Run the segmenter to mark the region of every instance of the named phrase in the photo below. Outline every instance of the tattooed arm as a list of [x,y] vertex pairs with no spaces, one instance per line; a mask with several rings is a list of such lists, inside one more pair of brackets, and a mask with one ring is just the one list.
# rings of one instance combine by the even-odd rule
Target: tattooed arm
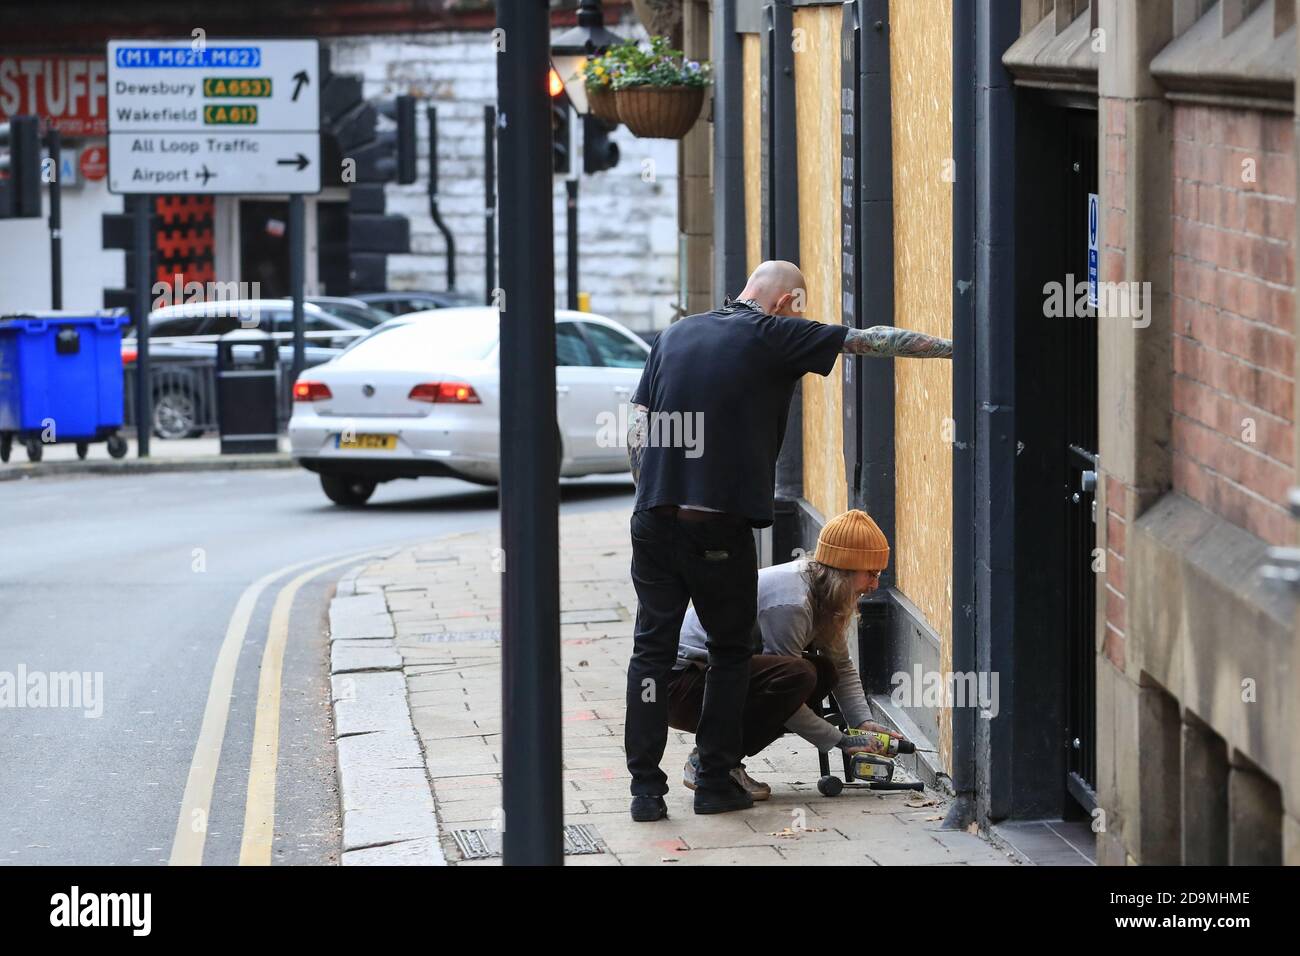
[[875,357],[952,358],[952,340],[903,329],[886,326],[875,326],[867,329],[851,329],[846,337],[843,349],[844,353]]
[[634,484],[639,484],[639,479],[647,429],[647,410],[644,406],[633,404],[630,411],[627,438],[628,455]]

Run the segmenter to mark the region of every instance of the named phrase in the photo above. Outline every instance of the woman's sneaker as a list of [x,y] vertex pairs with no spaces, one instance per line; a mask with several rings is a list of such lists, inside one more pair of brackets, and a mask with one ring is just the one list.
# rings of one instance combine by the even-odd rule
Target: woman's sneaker
[[[738,784],[756,801],[767,800],[771,794],[771,786],[758,781],[749,776],[743,764],[731,771],[731,778]],[[697,790],[697,779],[699,771],[699,757],[698,748],[693,748],[683,768],[683,785],[688,789],[693,791]]]
[[770,785],[756,780],[748,774],[745,768],[743,764],[731,770],[731,777],[745,789],[755,801],[767,800],[771,794],[771,789]]
[[697,778],[699,771],[699,755],[698,748],[693,748],[683,768],[683,785],[688,789],[692,791],[696,790],[697,784]]

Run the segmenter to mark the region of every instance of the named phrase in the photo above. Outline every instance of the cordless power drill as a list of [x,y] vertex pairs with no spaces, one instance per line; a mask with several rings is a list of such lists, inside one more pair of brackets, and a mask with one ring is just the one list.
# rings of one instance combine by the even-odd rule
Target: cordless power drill
[[915,744],[895,737],[887,733],[849,728],[844,732],[850,737],[874,738],[880,749],[880,753],[859,752],[851,754],[849,762],[850,772],[853,778],[872,784],[879,789],[920,789],[918,784],[891,785],[894,766],[893,758],[901,754],[915,754]]

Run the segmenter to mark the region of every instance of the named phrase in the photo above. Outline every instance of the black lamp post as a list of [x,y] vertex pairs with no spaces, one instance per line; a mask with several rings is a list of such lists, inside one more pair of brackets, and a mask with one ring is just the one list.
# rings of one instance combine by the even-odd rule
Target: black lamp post
[[500,305],[501,459],[500,502],[504,564],[502,615],[503,861],[507,866],[563,863],[562,729],[558,539],[558,451],[555,436],[555,351],[551,134],[548,49],[549,11],[547,0],[497,0],[497,23],[511,39],[497,66],[500,173],[500,282],[505,297]]
[[577,13],[577,25],[556,38],[551,47],[552,64],[564,84],[566,93],[575,110],[581,115],[589,113],[584,79],[581,72],[584,62],[590,57],[602,54],[611,46],[623,42],[623,38],[605,28],[600,0],[580,0]]

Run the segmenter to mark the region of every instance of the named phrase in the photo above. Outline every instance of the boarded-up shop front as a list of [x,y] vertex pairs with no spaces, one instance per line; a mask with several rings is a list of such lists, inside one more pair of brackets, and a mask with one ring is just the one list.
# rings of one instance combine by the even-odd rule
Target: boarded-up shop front
[[[766,257],[798,262],[806,281],[806,313],[812,320],[863,327],[894,324],[946,337],[951,335],[951,40],[952,0],[919,0],[913,3],[742,3],[714,6],[714,53],[719,75],[740,88],[718,90],[727,115],[715,115],[714,189],[732,193],[715,204],[724,221],[715,223],[715,256],[732,266],[717,269],[717,297],[738,291],[745,273]],[[919,664],[926,675],[950,670],[952,602],[952,367],[948,362],[898,362],[845,357],[829,377],[809,376],[798,393],[778,471],[778,521],[772,532],[771,559],[776,563],[813,546],[822,523],[851,507],[871,512],[893,543],[893,564],[882,580],[882,593],[864,609],[860,668],[877,705],[922,742],[927,751],[917,770],[933,782],[949,776],[952,731],[943,706],[918,694],[892,694],[895,674]]]
[[[1080,754],[1092,743],[1090,685],[1067,686],[1070,673],[1087,673],[1093,577],[1078,557],[1091,555],[1091,493],[1068,495],[1092,460],[1070,458],[1070,442],[1095,452],[1096,351],[1085,324],[1051,326],[1035,320],[1041,297],[1018,294],[1017,253],[1017,157],[1037,142],[1017,126],[1012,82],[1000,59],[1021,35],[1018,5],[974,0],[856,0],[833,2],[739,0],[712,4],[712,47],[718,79],[713,116],[715,297],[739,291],[747,271],[767,257],[794,260],[805,274],[808,318],[862,328],[887,324],[954,339],[953,362],[842,358],[829,378],[809,376],[796,398],[777,475],[777,515],[769,555],[773,563],[813,547],[823,522],[848,508],[866,509],[889,535],[894,551],[880,591],[860,603],[858,665],[877,717],[919,741],[915,773],[951,795],[950,824],[1083,815],[1089,807],[1067,788],[1071,773],[1086,781],[1093,765],[1082,756],[1073,764],[1068,742],[1078,737]],[[1032,180],[1024,202],[1050,203],[1059,235],[1025,236],[1072,267],[1083,242],[1087,194],[1096,190],[1085,109],[1064,101],[1050,114],[1076,153],[1050,156],[1052,173]],[[1087,360],[1063,362],[1061,337],[1073,335]],[[1068,26],[1083,9],[1064,4],[1060,14]],[[1061,161],[1080,163],[1073,179],[1060,172]],[[1042,582],[1064,567],[1071,580]],[[1045,13],[1036,6],[1025,15],[1033,24]]]

